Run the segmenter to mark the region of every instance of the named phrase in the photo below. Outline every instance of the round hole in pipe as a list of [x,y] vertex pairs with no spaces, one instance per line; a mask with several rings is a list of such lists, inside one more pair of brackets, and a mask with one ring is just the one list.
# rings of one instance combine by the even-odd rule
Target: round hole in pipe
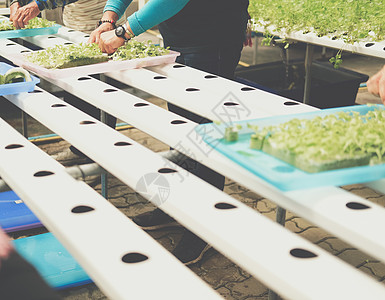
[[30,50],[24,50],[20,51],[20,53],[28,53],[32,51]]
[[185,65],[174,65],[173,68],[181,68],[185,67]]
[[201,91],[199,89],[195,88],[187,88],[186,91],[190,92]]
[[285,104],[283,105],[290,106],[299,105],[299,103],[292,101],[287,101],[283,103]]
[[219,209],[224,210],[234,209],[237,208],[237,207],[229,203],[224,202],[220,202],[215,204],[215,208]]
[[145,261],[149,259],[149,257],[143,254],[136,252],[131,252],[126,254],[120,259],[125,263],[131,263],[129,264],[138,263]]
[[113,145],[118,146],[129,146],[133,144],[127,142],[121,141],[123,142],[117,142]]
[[85,125],[96,124],[94,121],[84,120],[86,121],[82,121],[81,120],[80,125]]
[[290,254],[295,257],[298,258],[304,259],[313,258],[317,257],[318,255],[308,250],[301,248],[295,248],[291,250],[290,249]]
[[12,144],[8,145],[4,148],[7,149],[16,149],[24,147],[23,145],[19,144]]
[[92,79],[89,77],[81,77],[77,79],[79,80],[77,81],[83,81]]
[[54,104],[50,106],[53,108],[65,107],[68,105],[62,104]]
[[70,42],[65,42],[64,45],[72,45],[74,43]]
[[91,36],[89,35],[84,35],[84,38],[89,38]]
[[145,103],[136,103],[135,105],[134,103],[134,107],[140,107],[149,106],[149,104]]
[[119,90],[113,89],[105,89],[103,92],[105,93],[116,92]]
[[210,74],[203,77],[206,79],[211,79],[218,78],[218,76],[212,75]]
[[240,91],[252,91],[256,89],[254,88],[248,87],[244,87],[240,89],[242,90]]
[[69,29],[68,32],[75,32],[75,30],[71,29]]
[[371,207],[369,206],[368,205],[357,202],[349,202],[345,205],[350,209],[357,210],[361,210],[368,209]]
[[170,124],[176,125],[188,123],[186,121],[182,120],[174,120],[170,122],[172,123]]
[[48,36],[48,39],[54,39],[58,37],[55,36]]
[[13,46],[17,44],[11,43],[7,43],[6,46]]
[[85,213],[96,210],[92,207],[85,205],[80,205],[75,207],[70,211],[73,213],[79,214],[81,213]]
[[159,173],[164,174],[174,173],[178,171],[170,168],[162,168],[158,170]]
[[370,47],[376,44],[374,43],[367,43],[366,42],[365,47]]
[[226,102],[222,105],[229,106],[236,106],[240,104],[233,102],[232,102]]
[[53,172],[49,171],[40,171],[38,172],[37,172],[32,176],[37,177],[44,177],[49,176],[54,174]]
[[42,91],[40,90],[35,90],[28,92],[29,93],[42,93]]
[[155,76],[153,79],[157,80],[166,79],[168,78],[164,76]]

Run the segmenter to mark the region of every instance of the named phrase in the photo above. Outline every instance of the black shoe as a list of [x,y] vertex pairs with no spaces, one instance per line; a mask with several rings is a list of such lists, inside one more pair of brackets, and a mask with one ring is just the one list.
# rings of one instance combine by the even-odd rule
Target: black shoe
[[176,247],[172,252],[178,259],[186,265],[190,265],[196,263],[202,259],[205,252],[212,247],[208,244],[190,231],[186,231],[183,235],[180,241]]
[[157,209],[154,210],[150,212],[144,213],[133,218],[133,221],[144,230],[154,230],[169,227],[180,226],[180,224],[174,219],[165,213],[161,210],[157,208]]

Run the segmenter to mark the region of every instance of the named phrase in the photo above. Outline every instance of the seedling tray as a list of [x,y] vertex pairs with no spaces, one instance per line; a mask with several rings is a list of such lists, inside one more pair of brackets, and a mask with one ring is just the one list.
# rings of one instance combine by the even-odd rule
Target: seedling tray
[[83,285],[93,281],[71,255],[51,233],[42,234],[19,239],[13,241],[16,250],[30,263],[34,266],[45,281],[53,288],[60,289]]
[[12,30],[0,31],[0,39],[8,39],[13,38],[28,37],[40,35],[45,35],[56,34],[61,26],[62,25],[56,24],[54,26],[48,27],[39,28],[27,29],[20,29]]
[[[96,74],[139,68],[159,65],[162,64],[167,64],[175,62],[176,58],[180,53],[171,50],[170,53],[160,56],[149,57],[129,60],[121,61],[110,61],[87,65],[62,69],[48,69],[29,62],[25,58],[27,54],[21,54],[8,57],[13,63],[44,77],[54,79],[78,76],[84,76],[90,74]],[[44,51],[43,49],[38,51]]]
[[8,191],[0,193],[0,226],[4,231],[9,232],[24,230],[43,226],[39,220],[25,204],[13,191]]
[[[30,92],[34,90],[36,84],[40,83],[40,79],[32,75],[31,74],[32,81],[26,82],[21,82],[5,84],[1,84],[0,87],[0,96],[15,94],[23,92]],[[10,69],[14,67],[10,65],[5,63],[0,62],[0,75],[5,73]]]
[[250,120],[235,122],[232,125],[240,124],[243,128],[238,132],[239,136],[238,141],[234,142],[228,142],[223,139],[225,129],[230,124],[224,124],[218,125],[214,123],[203,124],[196,127],[196,132],[202,136],[203,140],[212,147],[252,173],[273,185],[277,188],[284,191],[296,190],[326,186],[337,186],[368,182],[381,179],[385,177],[385,164],[381,164],[372,166],[360,166],[326,171],[315,173],[308,173],[270,155],[258,150],[250,149],[250,137],[254,132],[250,129],[246,127],[248,123],[262,127],[270,125],[277,125],[288,121],[295,118],[302,119],[309,119],[319,116],[324,116],[341,112],[351,112],[356,111],[361,114],[365,114],[369,111],[374,109],[374,106],[361,105],[346,107],[325,109],[313,112]]

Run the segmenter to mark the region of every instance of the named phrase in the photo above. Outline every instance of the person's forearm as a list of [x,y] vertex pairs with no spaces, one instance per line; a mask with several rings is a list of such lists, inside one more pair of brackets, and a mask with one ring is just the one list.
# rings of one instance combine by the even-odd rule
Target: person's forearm
[[125,12],[125,11],[130,4],[131,4],[132,0],[108,0],[104,8],[104,13],[103,18],[107,12],[113,12],[117,14],[117,20],[113,20],[116,21],[122,17]]
[[[150,0],[145,6],[138,11],[131,15],[128,19],[129,27],[134,34],[138,35],[166,20],[170,18],[179,12],[190,0]],[[132,0],[108,0],[104,9],[105,13],[110,12],[116,13],[118,19],[122,16]],[[106,15],[104,14],[102,18],[106,18]]]
[[144,7],[127,18],[130,27],[132,31],[136,36],[172,17],[180,11],[190,0],[150,0]]

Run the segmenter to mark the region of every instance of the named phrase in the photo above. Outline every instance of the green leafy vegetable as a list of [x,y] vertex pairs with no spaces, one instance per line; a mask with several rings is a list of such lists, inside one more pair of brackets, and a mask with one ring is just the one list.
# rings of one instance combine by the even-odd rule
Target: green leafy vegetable
[[[51,27],[55,25],[56,23],[52,21],[48,21],[48,20],[36,17],[32,19],[31,19],[25,27],[21,29],[29,29],[40,28]],[[16,30],[16,28],[11,21],[8,20],[0,22],[0,31]]]
[[[385,14],[385,6],[383,0],[305,0],[301,1],[297,0],[250,0],[249,12],[256,26],[263,27],[266,37],[262,42],[269,45],[275,35],[285,38],[290,33],[301,31],[305,34],[311,32],[315,33],[318,37],[327,36],[333,39],[340,39],[349,44],[354,44],[355,42],[374,41],[383,41],[385,38],[385,28],[384,24]],[[342,61],[340,52],[332,61],[337,68]]]
[[43,51],[39,51],[26,55],[26,60],[33,63],[49,69],[61,69],[71,67],[96,63],[107,61],[109,59],[107,55],[102,53],[99,48],[97,44],[81,43],[82,44],[61,45],[57,45],[53,47],[48,48]]
[[256,131],[252,136],[251,141],[251,148],[258,149],[259,142],[262,141],[262,151],[266,152],[300,168],[309,172],[315,172],[352,166],[361,165],[385,163],[385,108],[376,108],[370,111],[366,114],[362,115],[357,112],[343,112],[333,115],[329,115],[322,117],[318,116],[311,119],[294,119],[276,126],[268,126],[260,129],[252,125],[248,126]]
[[20,67],[10,68],[5,74],[1,75],[0,73],[0,84],[6,84],[26,81],[24,82],[32,81],[32,79],[28,71]]
[[98,45],[86,43],[66,45],[57,45],[53,47],[50,47],[43,51],[34,52],[26,56],[26,60],[33,63],[49,69],[60,69],[98,63],[107,61],[111,59],[114,60],[126,60],[149,57],[150,56],[159,56],[169,53],[169,50],[155,45],[150,42],[144,43],[133,40],[118,48],[116,52],[109,57],[107,54],[101,52]]
[[170,52],[169,50],[154,44],[150,40],[146,42],[140,42],[135,40],[131,40],[124,45],[118,48],[116,52],[112,56],[112,60],[127,60],[139,58],[151,57],[156,56],[160,56],[166,54]]

